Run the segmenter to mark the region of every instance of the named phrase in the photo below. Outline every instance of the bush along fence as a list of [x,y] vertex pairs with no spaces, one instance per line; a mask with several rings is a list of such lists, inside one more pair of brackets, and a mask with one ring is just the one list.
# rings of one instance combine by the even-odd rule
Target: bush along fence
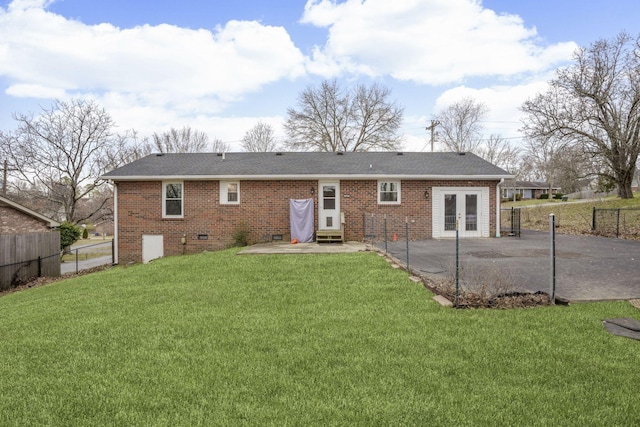
[[0,235],[0,292],[27,282],[34,278],[46,276],[51,277],[60,276],[60,236],[59,231]]
[[109,264],[113,265],[115,262],[114,256],[115,252],[114,241],[110,240],[103,242],[83,245],[71,249],[70,252],[65,254],[62,259],[62,274],[73,272],[77,274],[83,270]]
[[622,237],[630,239],[640,239],[640,208],[598,208],[594,207],[592,214],[592,232],[598,235],[617,238]]

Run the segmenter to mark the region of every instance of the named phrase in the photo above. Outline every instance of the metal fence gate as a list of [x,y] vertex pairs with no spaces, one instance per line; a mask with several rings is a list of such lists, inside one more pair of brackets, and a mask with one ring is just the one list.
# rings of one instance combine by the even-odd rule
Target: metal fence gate
[[505,208],[501,209],[501,220],[500,229],[501,235],[520,237],[521,235],[521,208],[515,208]]

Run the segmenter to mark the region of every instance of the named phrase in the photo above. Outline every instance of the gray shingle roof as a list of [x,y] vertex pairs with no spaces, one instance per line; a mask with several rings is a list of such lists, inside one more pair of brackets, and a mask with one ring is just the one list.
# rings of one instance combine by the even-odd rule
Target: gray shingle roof
[[257,179],[318,178],[322,177],[359,178],[401,177],[414,178],[457,178],[496,179],[512,177],[507,172],[473,154],[445,153],[349,152],[343,154],[315,152],[252,153],[243,152],[239,153],[189,153],[153,154],[116,169],[104,175],[105,179],[117,180],[168,179],[174,178],[187,179],[218,179],[222,178]]

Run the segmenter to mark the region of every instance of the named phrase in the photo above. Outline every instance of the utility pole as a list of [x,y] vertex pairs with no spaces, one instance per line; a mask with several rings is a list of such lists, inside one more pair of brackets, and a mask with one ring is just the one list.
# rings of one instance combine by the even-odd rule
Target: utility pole
[[431,152],[434,152],[435,129],[440,123],[439,121],[435,120],[431,120],[431,125],[426,127],[426,130],[431,132],[430,137],[431,148]]
[[3,180],[2,191],[2,195],[6,197],[7,185],[7,174],[8,164],[7,160],[4,160],[3,167]]

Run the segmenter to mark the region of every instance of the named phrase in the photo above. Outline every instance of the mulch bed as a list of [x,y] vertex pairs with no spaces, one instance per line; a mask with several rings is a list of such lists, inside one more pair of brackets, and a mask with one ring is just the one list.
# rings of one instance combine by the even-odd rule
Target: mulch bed
[[[532,293],[522,292],[512,292],[500,293],[495,295],[483,294],[483,295],[471,292],[467,292],[461,291],[458,296],[458,306],[455,308],[489,308],[506,309],[534,307],[551,305],[551,298],[547,293],[541,292]],[[424,286],[432,292],[445,298],[453,303],[455,302],[455,288],[447,282],[437,283],[433,281],[425,279]]]

